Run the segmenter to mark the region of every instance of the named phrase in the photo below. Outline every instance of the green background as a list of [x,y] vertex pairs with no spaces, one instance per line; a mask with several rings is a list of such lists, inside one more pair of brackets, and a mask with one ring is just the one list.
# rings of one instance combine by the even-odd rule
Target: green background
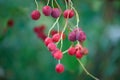
[[[30,16],[31,12],[36,9],[36,6],[34,0],[0,0],[0,80],[94,80],[86,74],[85,73],[78,62],[77,61],[75,57],[72,57],[66,54],[64,56],[61,63],[63,63],[65,67],[65,72],[61,74],[56,73],[55,70],[55,66],[57,62],[51,55],[44,44],[43,41],[38,38],[37,37],[33,30],[35,26],[43,24],[46,25],[46,31],[45,29],[46,34],[54,22],[56,20],[51,17],[45,17],[42,13],[42,7],[47,4],[47,0],[37,0],[37,1],[39,5],[39,10],[41,13],[41,18],[37,21],[33,21]],[[100,79],[101,80],[120,80],[120,75],[119,77],[120,69],[120,1],[118,0],[72,0],[75,8],[76,8],[78,12],[80,17],[80,21],[79,25],[85,32],[87,36],[87,40],[86,40],[84,45],[89,49],[89,54],[82,59],[82,61],[89,72]],[[2,33],[7,24],[6,24],[9,19],[13,19],[14,21],[14,25],[12,28],[8,28],[8,32],[3,36],[2,37]],[[62,8],[62,10],[65,10],[65,5],[64,0],[57,0],[59,4]],[[66,38],[64,41],[64,45],[63,49],[65,49],[69,47],[70,43]],[[75,17],[69,20],[72,26],[75,26],[76,22],[76,18]],[[64,20],[63,16],[60,20],[60,29],[62,29],[64,25]],[[68,32],[65,32],[66,36],[68,35]]]

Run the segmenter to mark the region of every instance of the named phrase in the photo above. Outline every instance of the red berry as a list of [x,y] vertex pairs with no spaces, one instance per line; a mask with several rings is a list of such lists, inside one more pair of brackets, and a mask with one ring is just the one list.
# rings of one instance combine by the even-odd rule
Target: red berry
[[58,42],[59,41],[61,37],[59,33],[55,34],[54,34],[52,38],[53,42]]
[[41,15],[39,11],[38,10],[34,10],[31,14],[31,18],[34,20],[38,20],[39,19]]
[[84,55],[88,54],[88,49],[87,48],[83,48],[83,53]]
[[65,10],[63,14],[64,16],[64,18],[72,18],[74,15],[74,11],[70,9],[66,9],[68,10]]
[[63,36],[61,31],[60,33],[59,31],[60,36],[62,36],[62,40],[63,38],[64,40],[66,36],[63,32]]
[[56,48],[55,50],[51,52],[51,53],[54,58],[54,53],[60,49]]
[[77,50],[73,47],[70,47],[68,50],[68,54],[71,55],[75,55],[76,51]]
[[60,60],[63,56],[62,52],[59,50],[57,50],[53,55],[54,58],[58,60]]
[[12,27],[14,24],[14,22],[11,18],[10,21],[9,19],[7,23],[8,27]]
[[59,17],[61,13],[59,9],[57,8],[53,8],[52,11],[51,16],[54,18],[58,18]]
[[76,39],[81,42],[85,41],[86,39],[86,34],[82,31],[77,31],[76,34]]
[[51,38],[47,37],[44,42],[45,42],[46,47],[49,43],[53,42]]
[[42,25],[34,27],[34,31],[35,33],[39,33],[44,32],[45,28],[46,28],[45,25]]
[[50,33],[52,36],[57,33],[59,32],[55,30],[52,30]]
[[57,46],[56,48],[56,45],[52,42],[47,45],[49,46],[47,46],[50,51],[52,51],[56,50]]
[[37,37],[43,40],[44,41],[45,40],[47,36],[42,32],[38,33],[37,32]]
[[64,72],[64,66],[61,64],[57,64],[55,69],[57,73],[61,73]]
[[52,11],[51,7],[49,6],[44,6],[42,10],[43,14],[46,16],[50,16]]
[[76,53],[76,58],[80,58],[79,59],[83,57],[83,55],[81,51],[79,50],[77,50]]
[[71,32],[70,34],[69,32],[68,39],[73,42],[76,41],[76,33],[75,32]]

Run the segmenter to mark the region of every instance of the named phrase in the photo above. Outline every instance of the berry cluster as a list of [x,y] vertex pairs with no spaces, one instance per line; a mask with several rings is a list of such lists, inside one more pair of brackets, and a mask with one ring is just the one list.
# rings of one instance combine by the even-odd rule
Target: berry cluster
[[[57,60],[58,60],[58,62],[55,69],[57,73],[61,73],[64,72],[64,66],[60,61],[63,57],[65,53],[67,53],[71,56],[76,56],[76,58],[83,68],[88,75],[95,79],[98,79],[92,75],[88,72],[80,61],[80,60],[84,55],[88,54],[88,50],[87,48],[83,46],[83,43],[86,39],[86,35],[84,31],[80,28],[78,27],[79,25],[79,16],[77,10],[75,9],[71,0],[65,0],[66,8],[63,12],[60,6],[57,2],[57,0],[52,0],[52,7],[50,6],[49,5],[50,0],[48,0],[47,5],[46,5],[42,8],[42,12],[44,15],[45,16],[51,16],[56,19],[56,20],[51,27],[48,32],[48,36],[47,37],[44,33],[44,29],[46,28],[42,27],[36,27],[34,28],[34,32],[37,33],[44,42],[48,49],[51,53],[52,56]],[[68,49],[64,51],[62,51],[63,41],[65,38],[64,32],[66,31],[66,28],[68,28],[68,32],[69,32],[68,36],[68,40],[72,43]],[[37,6],[37,10],[34,10],[31,14],[32,19],[34,20],[38,20],[40,18],[41,14],[38,10],[38,5],[36,1],[36,0],[35,1]],[[75,14],[77,23],[74,27],[76,28],[72,29],[69,25],[68,27],[69,22],[70,24],[69,19],[73,18]],[[59,19],[61,18],[61,14],[62,14],[65,20],[65,24],[63,28],[60,33],[59,26]],[[57,23],[58,29],[59,30],[53,30],[53,28],[54,28]],[[54,6],[53,2],[55,2],[57,6],[57,8],[54,8]],[[60,47],[58,47],[59,41],[60,43]],[[52,36],[49,35],[51,34]]]

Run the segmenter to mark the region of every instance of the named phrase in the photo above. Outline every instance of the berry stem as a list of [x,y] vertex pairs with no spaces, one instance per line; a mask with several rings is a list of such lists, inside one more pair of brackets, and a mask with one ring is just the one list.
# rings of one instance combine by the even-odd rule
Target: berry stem
[[53,0],[52,1],[52,6],[54,9],[54,5]]
[[49,37],[51,31],[55,26],[59,20],[61,18],[59,17],[58,17],[50,29],[49,28],[48,37]]
[[68,51],[69,50],[65,50],[64,52],[63,50],[63,54],[67,53]]
[[60,60],[58,60],[58,64],[60,64]]
[[47,5],[48,6],[50,1],[51,0],[48,0]]
[[73,4],[71,0],[70,0],[71,4],[71,8],[75,11],[76,15],[77,22],[76,26],[78,27],[79,23],[80,19],[79,21],[79,15],[77,11],[73,6]]
[[35,3],[38,11],[38,4],[36,0],[35,1]]
[[98,78],[89,73],[82,63],[79,59],[77,59],[80,64],[85,72],[87,72],[85,73],[94,79],[97,80],[100,80]]
[[62,10],[60,6],[56,0],[54,0],[61,12],[62,12]]
[[66,22],[61,34],[61,40],[60,38],[61,42],[61,45],[60,50],[62,50],[63,43],[63,39],[62,38],[63,34],[66,29],[68,21],[68,17],[66,20]]
[[58,34],[60,31],[59,26],[59,22],[57,22],[58,30]]
[[67,1],[65,0],[66,8],[67,9],[68,8],[67,3]]

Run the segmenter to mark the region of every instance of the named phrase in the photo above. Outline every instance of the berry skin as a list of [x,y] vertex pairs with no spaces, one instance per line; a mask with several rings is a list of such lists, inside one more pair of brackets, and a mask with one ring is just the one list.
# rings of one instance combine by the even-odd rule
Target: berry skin
[[57,64],[55,69],[57,73],[63,73],[64,71],[64,66],[61,64]]
[[49,43],[47,47],[48,47],[49,50],[52,51],[56,50],[57,47],[56,46],[53,42],[51,43]]
[[42,32],[38,33],[37,32],[37,37],[43,40],[44,41],[45,40],[47,36]]
[[83,54],[86,55],[88,54],[88,49],[87,48],[83,48]]
[[68,10],[65,10],[63,14],[64,16],[64,18],[72,18],[74,15],[74,11],[70,9],[66,9]]
[[52,30],[50,33],[52,36],[57,33],[59,32],[55,30]]
[[47,47],[49,43],[53,42],[51,38],[47,37],[44,42]]
[[83,56],[82,52],[79,50],[77,50],[76,53],[76,58],[77,58],[81,59]]
[[52,11],[51,7],[49,6],[44,6],[42,10],[43,14],[46,16],[50,16]]
[[51,16],[54,18],[58,18],[59,17],[61,13],[59,9],[57,8],[53,8],[52,11]]
[[38,20],[39,19],[41,15],[39,11],[38,10],[34,10],[31,14],[31,18],[34,20]]
[[68,54],[71,55],[75,55],[76,51],[77,50],[73,47],[70,47],[68,50]]
[[61,51],[59,50],[57,50],[53,55],[54,58],[58,60],[62,59],[63,55]]
[[81,42],[85,41],[86,39],[86,34],[82,31],[77,31],[76,34],[76,39]]
[[75,32],[71,32],[70,34],[69,32],[68,39],[73,42],[76,41],[76,33]]
[[11,18],[9,21],[8,19],[7,25],[8,27],[12,27],[14,24],[14,22]]
[[55,34],[54,34],[52,38],[53,42],[58,42],[59,41],[61,37],[59,33]]
[[42,25],[34,27],[34,32],[38,34],[39,33],[44,32],[45,28],[46,28],[45,25]]

